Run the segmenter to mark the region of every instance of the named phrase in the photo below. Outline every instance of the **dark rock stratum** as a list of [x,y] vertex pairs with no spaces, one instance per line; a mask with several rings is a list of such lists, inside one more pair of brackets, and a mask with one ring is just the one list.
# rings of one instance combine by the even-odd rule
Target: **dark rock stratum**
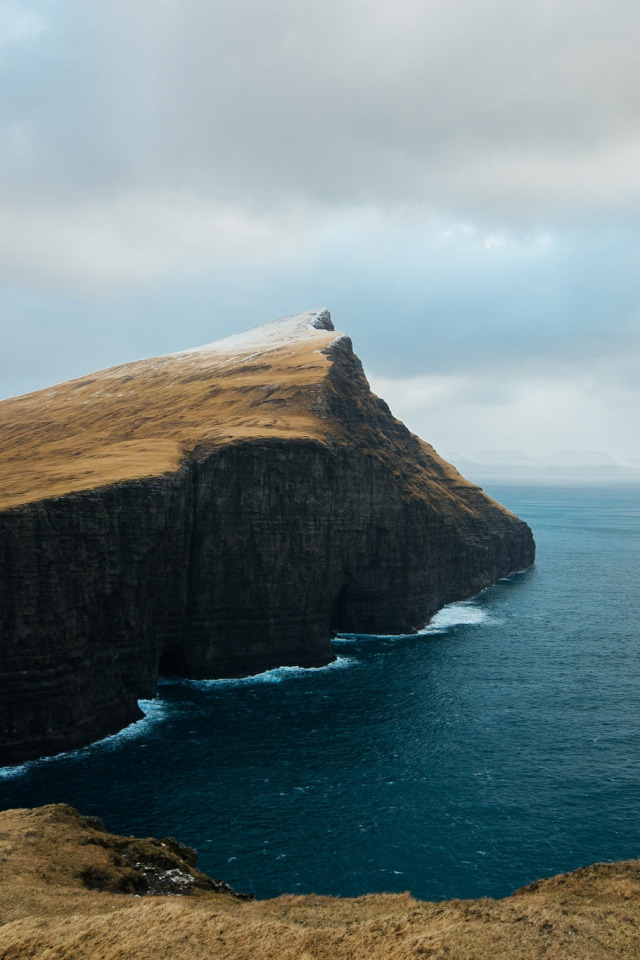
[[349,339],[335,332],[327,312],[313,310],[200,349],[121,366],[0,404],[0,763],[12,763],[78,746],[117,730],[141,715],[137,699],[153,697],[160,671],[195,678],[242,675],[281,665],[318,666],[332,661],[331,632],[402,633],[420,627],[445,603],[470,597],[499,578],[533,563],[535,547],[529,527],[470,483],[390,414],[387,404],[372,394]]

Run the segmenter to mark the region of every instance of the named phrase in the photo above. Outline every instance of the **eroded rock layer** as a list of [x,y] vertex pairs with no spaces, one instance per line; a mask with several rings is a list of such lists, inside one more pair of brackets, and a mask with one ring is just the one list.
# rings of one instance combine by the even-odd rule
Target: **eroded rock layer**
[[349,339],[334,332],[326,310],[299,315],[197,351],[131,364],[0,404],[0,448],[4,471],[0,487],[0,762],[6,763],[70,748],[115,731],[140,715],[137,699],[153,696],[160,670],[194,678],[241,675],[280,665],[319,665],[331,661],[331,631],[406,632],[422,625],[445,603],[471,596],[500,577],[533,563],[534,545],[530,529],[438,457],[433,448],[410,433],[371,392]]

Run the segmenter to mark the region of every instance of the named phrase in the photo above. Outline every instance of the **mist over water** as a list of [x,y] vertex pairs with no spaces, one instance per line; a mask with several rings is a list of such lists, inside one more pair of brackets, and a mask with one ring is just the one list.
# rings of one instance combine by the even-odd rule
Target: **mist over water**
[[102,817],[112,832],[177,837],[199,849],[201,868],[256,896],[311,892],[348,895],[407,890],[422,898],[501,896],[537,878],[597,861],[640,856],[640,486],[583,487],[495,486],[488,491],[531,524],[539,548],[536,567],[500,582],[472,600],[445,608],[421,633],[408,637],[340,637],[335,641],[336,663],[320,670],[282,669],[239,681],[162,682],[156,700],[141,703],[148,717],[117,735],[81,751],[0,771],[0,803],[4,808],[63,801]]

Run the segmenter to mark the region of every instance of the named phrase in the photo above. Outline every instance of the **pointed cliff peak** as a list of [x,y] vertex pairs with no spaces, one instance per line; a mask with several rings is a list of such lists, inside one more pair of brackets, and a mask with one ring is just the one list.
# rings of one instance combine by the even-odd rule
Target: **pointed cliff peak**
[[335,330],[329,310],[324,308],[315,312],[315,317],[311,322],[311,326],[316,329],[322,329],[330,331],[334,331]]
[[305,343],[313,344],[316,340],[319,348],[326,346],[328,342],[326,333],[335,331],[329,310],[325,308],[293,314],[252,328],[238,334],[195,348],[170,355],[172,357],[188,357],[198,355],[229,357],[243,357],[253,356],[285,347],[291,347]]

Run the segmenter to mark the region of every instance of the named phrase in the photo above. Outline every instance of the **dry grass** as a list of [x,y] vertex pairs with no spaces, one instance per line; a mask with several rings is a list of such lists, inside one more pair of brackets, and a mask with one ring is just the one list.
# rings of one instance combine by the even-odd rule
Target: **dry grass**
[[267,349],[264,353],[235,356],[197,351],[126,364],[0,403],[0,509],[126,480],[159,475],[177,469],[184,454],[198,446],[214,446],[247,437],[324,437],[327,426],[309,411],[308,388],[324,379],[331,360],[321,352],[339,334],[306,328],[298,340]]
[[[44,390],[0,402],[0,510],[48,498],[176,471],[185,457],[197,449],[210,449],[251,438],[312,439],[329,443],[358,444],[363,453],[383,461],[406,495],[425,498],[441,513],[482,515],[488,501],[429,445],[417,439],[409,451],[406,430],[387,412],[382,415],[363,375],[340,360],[338,377],[329,377],[335,358],[322,351],[342,336],[337,332],[309,327],[307,314],[285,322],[287,337],[260,345],[259,341],[230,350],[235,338],[202,349],[118,366]],[[348,397],[350,425],[333,416],[327,417],[324,404],[329,396],[343,403]]]
[[68,807],[52,806],[33,810],[8,811],[0,815],[0,958],[38,958],[42,960],[156,960],[173,957],[182,960],[356,960],[405,960],[409,958],[438,958],[450,960],[532,960],[543,957],[582,960],[640,957],[640,863],[601,864],[532,885],[503,900],[419,902],[406,895],[377,895],[348,900],[311,896],[245,903],[224,894],[201,890],[187,897],[143,896],[90,891],[79,876],[90,865],[117,874],[120,868],[113,863],[113,846],[122,840],[89,827]]

